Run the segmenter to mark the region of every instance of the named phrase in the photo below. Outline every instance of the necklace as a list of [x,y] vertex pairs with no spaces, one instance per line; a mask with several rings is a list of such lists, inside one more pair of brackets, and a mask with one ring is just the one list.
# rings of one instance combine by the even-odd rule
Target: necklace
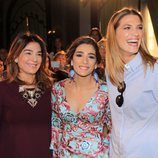
[[19,86],[19,92],[22,96],[25,101],[28,101],[26,102],[34,108],[37,104],[38,102],[38,99],[42,96],[43,92],[40,88],[36,87],[32,88],[27,88],[23,85],[20,85],[22,86]]
[[31,97],[29,98],[33,98],[36,90],[35,88],[26,88],[25,91],[27,91],[29,96]]

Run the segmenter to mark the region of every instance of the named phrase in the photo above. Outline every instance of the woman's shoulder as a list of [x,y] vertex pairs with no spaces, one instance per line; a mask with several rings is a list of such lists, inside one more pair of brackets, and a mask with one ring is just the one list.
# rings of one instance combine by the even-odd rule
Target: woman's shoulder
[[61,93],[59,92],[64,91],[65,87],[65,83],[67,82],[67,79],[66,79],[56,82],[55,81],[52,87],[53,94],[54,93]]
[[13,81],[14,82],[9,82],[6,80],[2,81],[0,81],[0,94],[5,93],[3,94],[14,93],[14,95],[17,91],[18,86],[17,83]]
[[0,81],[0,85],[1,89],[3,87],[9,87],[15,85],[15,83],[14,82],[10,82],[7,80],[2,80],[4,81]]
[[105,81],[101,80],[99,81],[100,89],[106,92],[108,91],[107,83]]
[[65,83],[67,80],[68,79],[64,79],[53,83],[53,87],[63,87]]

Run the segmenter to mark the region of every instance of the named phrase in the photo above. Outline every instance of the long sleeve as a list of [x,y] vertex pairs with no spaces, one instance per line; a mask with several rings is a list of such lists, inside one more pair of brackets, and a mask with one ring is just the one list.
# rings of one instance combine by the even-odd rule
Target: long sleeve
[[108,132],[107,130],[107,134],[104,140],[104,145],[107,146],[108,149],[109,145],[109,144],[111,136],[111,131],[112,125],[111,116],[111,112],[109,103],[108,92],[107,85],[103,85],[102,88],[105,93],[105,106],[106,104],[105,108],[105,112],[103,117],[104,123],[107,128]]
[[104,117],[104,123],[105,123],[108,130],[106,137],[104,140],[105,147],[106,145],[108,147],[110,142],[111,134],[112,124],[111,117],[111,113],[109,105],[109,102],[107,102],[106,105],[106,109]]
[[51,97],[52,109],[51,124],[51,140],[50,149],[53,150],[53,156],[54,158],[59,156],[57,156],[58,154],[58,148],[60,144],[60,141],[62,136],[61,121],[60,117],[59,116],[59,109],[58,111],[59,107],[58,109],[59,104],[58,99],[58,95],[56,93],[55,87],[53,87],[52,90]]

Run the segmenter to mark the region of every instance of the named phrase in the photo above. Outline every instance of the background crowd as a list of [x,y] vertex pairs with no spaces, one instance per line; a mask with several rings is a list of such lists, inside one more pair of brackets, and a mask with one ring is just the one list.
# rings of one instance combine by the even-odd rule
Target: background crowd
[[91,158],[95,157],[114,158],[157,158],[158,154],[157,146],[158,144],[158,126],[157,122],[158,118],[158,67],[157,58],[153,57],[146,46],[145,39],[145,28],[142,15],[136,10],[132,8],[123,8],[112,15],[108,23],[106,36],[103,36],[99,28],[95,27],[91,29],[87,35],[75,38],[66,50],[63,44],[62,38],[58,37],[54,40],[54,48],[48,53],[45,41],[38,35],[29,32],[18,34],[11,44],[9,51],[2,49],[0,52],[0,151],[0,156],[4,158],[48,158],[52,157],[57,158]]

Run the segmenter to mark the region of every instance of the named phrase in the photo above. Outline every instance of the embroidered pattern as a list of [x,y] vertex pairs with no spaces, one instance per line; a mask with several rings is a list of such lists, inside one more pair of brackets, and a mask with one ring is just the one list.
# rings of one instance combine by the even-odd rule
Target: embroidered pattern
[[21,85],[20,87],[19,85],[19,92],[22,96],[24,100],[26,100],[28,104],[32,106],[33,108],[37,105],[38,101],[38,99],[42,96],[43,92],[40,88],[36,87],[32,89],[28,89],[24,87],[26,86]]
[[54,156],[58,157],[67,158],[69,157],[74,158],[108,158],[109,150],[109,146],[110,134],[109,132],[105,138],[103,135],[103,130],[105,123],[110,131],[111,129],[111,117],[110,108],[108,103],[107,90],[107,85],[100,85],[97,91],[78,113],[72,111],[69,104],[66,99],[64,85],[64,81],[61,81],[53,85],[52,92],[52,121],[51,119],[52,127],[52,136],[50,148],[53,150]]

